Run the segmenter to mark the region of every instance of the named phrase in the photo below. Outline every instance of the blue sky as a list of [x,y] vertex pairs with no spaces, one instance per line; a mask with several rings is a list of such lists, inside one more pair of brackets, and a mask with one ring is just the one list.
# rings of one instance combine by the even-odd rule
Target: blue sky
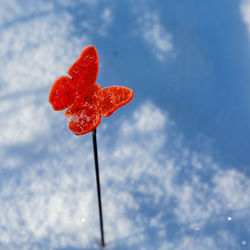
[[250,1],[191,1],[151,1],[147,0],[109,1],[102,0],[66,1],[31,1],[12,0],[1,1],[0,14],[0,104],[1,121],[0,126],[0,249],[53,249],[62,250],[99,249],[99,228],[91,134],[76,137],[67,128],[67,121],[62,112],[54,112],[48,102],[48,95],[51,85],[57,77],[64,75],[86,45],[93,44],[97,48],[100,64],[97,82],[103,87],[120,84],[134,90],[135,96],[131,103],[121,108],[110,117],[103,119],[97,133],[98,139],[105,233],[108,249],[186,249],[249,249],[250,197],[250,158],[249,154],[250,94]]

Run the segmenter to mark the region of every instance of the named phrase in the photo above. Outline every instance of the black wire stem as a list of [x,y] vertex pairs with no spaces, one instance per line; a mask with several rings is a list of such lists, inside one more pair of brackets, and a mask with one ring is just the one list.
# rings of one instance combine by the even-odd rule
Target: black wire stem
[[101,242],[101,246],[104,247],[105,247],[104,235],[103,222],[102,209],[101,196],[101,192],[99,176],[99,171],[98,156],[97,145],[96,134],[96,130],[95,128],[92,132],[93,149],[94,153],[95,168],[96,174],[97,193],[98,198],[99,212],[100,226]]

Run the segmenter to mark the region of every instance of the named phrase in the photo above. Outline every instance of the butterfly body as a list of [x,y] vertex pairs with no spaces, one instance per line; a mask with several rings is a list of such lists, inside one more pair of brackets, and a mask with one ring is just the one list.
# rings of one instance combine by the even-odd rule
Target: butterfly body
[[99,64],[97,52],[94,46],[87,46],[82,52],[80,56],[74,64],[69,68],[68,73],[70,77],[66,76],[63,76],[57,79],[52,86],[49,96],[49,100],[54,110],[59,111],[68,108],[65,113],[65,116],[69,119],[68,128],[76,135],[82,135],[92,131],[101,123],[101,115],[107,117],[114,113],[117,109],[131,101],[134,95],[133,91],[128,88],[117,86],[108,87],[101,89],[100,85],[95,83],[98,75]]

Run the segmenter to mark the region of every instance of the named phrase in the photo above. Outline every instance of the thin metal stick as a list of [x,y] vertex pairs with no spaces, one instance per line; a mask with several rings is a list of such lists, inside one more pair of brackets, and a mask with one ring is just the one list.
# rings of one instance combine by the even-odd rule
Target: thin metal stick
[[96,175],[97,193],[98,198],[99,212],[100,225],[101,241],[101,246],[104,247],[105,247],[104,235],[103,222],[102,209],[101,196],[101,192],[99,176],[99,172],[98,157],[97,145],[96,134],[96,129],[92,131],[93,150],[94,152],[95,167]]

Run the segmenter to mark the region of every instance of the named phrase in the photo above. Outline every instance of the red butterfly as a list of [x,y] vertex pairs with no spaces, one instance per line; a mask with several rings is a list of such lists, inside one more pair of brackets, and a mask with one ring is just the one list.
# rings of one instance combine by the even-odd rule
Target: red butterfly
[[95,46],[86,46],[83,50],[80,56],[73,65],[69,68],[68,73],[71,77],[63,76],[57,79],[52,86],[49,95],[49,100],[54,110],[59,111],[68,108],[65,113],[65,116],[69,119],[68,128],[76,135],[83,135],[97,128],[101,121],[101,115],[108,117],[120,107],[131,101],[134,95],[133,91],[128,88],[117,86],[108,87],[101,89],[100,85],[95,83],[97,78],[99,65],[98,56]]

